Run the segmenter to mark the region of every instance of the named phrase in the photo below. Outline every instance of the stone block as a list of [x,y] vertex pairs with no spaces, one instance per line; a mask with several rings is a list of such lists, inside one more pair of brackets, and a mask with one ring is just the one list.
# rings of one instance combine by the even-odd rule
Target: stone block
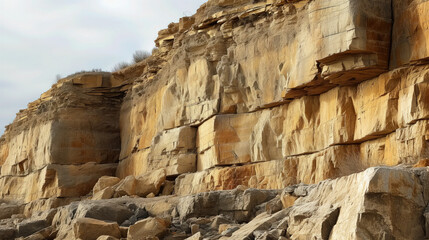
[[103,235],[107,235],[112,236],[116,238],[121,238],[121,234],[117,223],[109,223],[99,220],[88,218],[77,218],[73,223],[73,230],[75,238],[85,239],[92,240],[97,240],[97,238]]
[[152,171],[158,169],[166,169],[167,176],[174,176],[182,173],[193,172],[196,170],[196,128],[188,127],[187,126],[164,131],[157,135],[153,140],[148,158],[148,171]]
[[141,239],[142,236],[149,237],[162,237],[165,232],[166,232],[168,227],[170,224],[169,222],[163,219],[159,218],[154,218],[150,217],[139,221],[133,225],[129,227],[128,231],[128,235],[127,239],[132,240]]
[[216,166],[237,164],[238,163],[246,163],[251,161],[250,152],[250,140],[254,126],[260,113],[248,113],[250,114],[228,115],[218,115],[203,123],[198,129],[197,145],[198,151],[198,161],[197,168],[199,171]]

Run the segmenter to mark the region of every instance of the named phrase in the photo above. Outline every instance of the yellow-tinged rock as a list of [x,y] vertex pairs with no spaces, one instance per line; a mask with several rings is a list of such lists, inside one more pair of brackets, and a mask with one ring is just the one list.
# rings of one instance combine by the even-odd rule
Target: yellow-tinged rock
[[95,194],[100,191],[108,187],[111,187],[118,183],[120,180],[119,178],[111,176],[101,176],[103,177],[99,178],[93,189],[93,194]]
[[115,193],[116,196],[120,196],[129,195],[127,196],[137,195],[145,198],[148,194],[152,193],[156,196],[159,192],[161,187],[166,179],[166,173],[164,169],[159,170],[153,171],[136,177],[132,175],[128,176],[120,181],[116,186]]
[[429,18],[429,4],[427,1],[417,0],[404,1],[398,0],[392,0],[393,5],[393,27],[392,36],[391,69],[416,61],[424,59],[429,57],[429,24],[428,26]]
[[131,156],[124,159],[119,162],[118,167],[116,171],[116,176],[120,178],[124,178],[127,176],[132,175],[136,176],[147,173],[148,171],[148,156],[150,152],[150,149],[143,149],[132,154]]
[[282,160],[276,160],[240,166],[220,167],[194,173],[181,175],[176,179],[175,190],[176,194],[181,195],[218,190],[222,190],[233,189],[240,185],[256,188],[265,189],[280,189],[293,184],[301,182],[308,183],[315,183],[330,178],[334,178],[346,175],[363,170],[359,157],[359,145],[344,145],[331,147],[318,153],[292,157]]
[[287,194],[282,194],[281,199],[281,203],[282,201],[283,208],[287,208],[293,206],[295,202],[298,198],[298,197]]
[[164,219],[158,218],[154,218],[151,217],[144,219],[137,222],[133,225],[129,227],[128,232],[127,239],[130,240],[135,240],[142,239],[142,237],[162,237],[165,232],[166,232],[167,228],[170,224],[169,222]]
[[73,225],[73,229],[74,235],[76,239],[98,240],[96,239],[103,235],[108,235],[117,238],[121,238],[121,234],[117,223],[108,223],[100,220],[89,218],[79,218],[74,221]]
[[103,83],[103,76],[100,74],[84,74],[84,75],[76,77],[72,79],[73,84],[80,85],[81,85],[85,88],[94,88],[101,87]]
[[196,128],[185,126],[184,127],[176,128],[164,131],[155,136],[152,142],[149,155],[148,156],[148,171],[151,171],[159,169],[165,169],[167,176],[174,176],[183,173],[194,172],[196,169],[196,154],[194,153],[196,148]]
[[198,160],[197,169],[201,171],[202,170],[221,165],[229,165],[239,163],[246,163],[251,161],[250,152],[250,138],[255,124],[260,113],[248,113],[250,114],[228,115],[218,115],[203,123],[198,129],[197,145],[198,151]]
[[91,199],[94,200],[109,199],[113,197],[115,192],[115,189],[112,187],[107,187],[103,189],[94,193]]
[[118,196],[122,196],[127,195],[129,196],[136,195],[136,180],[135,176],[131,175],[123,179],[119,182],[115,189],[115,195]]
[[22,200],[27,203],[41,198],[60,197],[76,197],[83,196],[89,193],[99,178],[105,175],[113,175],[116,168],[116,164],[102,164],[89,163],[82,165],[49,165],[40,170],[34,172],[26,176],[0,176],[0,186],[5,186],[0,189],[0,196],[4,198],[9,198],[13,196],[13,200]]

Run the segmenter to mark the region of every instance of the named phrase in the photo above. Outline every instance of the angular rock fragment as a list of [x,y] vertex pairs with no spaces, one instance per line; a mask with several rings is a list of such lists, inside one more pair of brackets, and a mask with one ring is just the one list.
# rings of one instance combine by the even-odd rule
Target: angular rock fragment
[[261,203],[269,201],[277,195],[277,191],[250,189],[244,191],[237,189],[223,192],[222,191],[205,193],[198,194],[194,196],[190,196],[182,197],[177,207],[177,209],[181,219],[186,219],[191,217],[210,216],[214,216],[222,214],[239,222],[248,221],[255,213],[255,207]]
[[28,220],[24,221],[19,224],[17,229],[18,231],[18,236],[22,237],[26,237],[47,227],[50,225],[48,222],[42,219],[38,219],[40,220]]
[[129,227],[127,239],[132,240],[141,239],[142,236],[149,237],[161,237],[166,231],[170,223],[163,219],[159,218],[148,218],[143,220],[142,220]]
[[92,240],[97,240],[100,236],[104,235],[108,235],[116,238],[120,238],[121,234],[117,223],[108,223],[103,221],[90,218],[79,218],[74,221],[73,226],[73,230],[75,238],[85,239]]
[[128,207],[111,202],[93,201],[95,202],[83,202],[79,204],[76,210],[75,217],[78,218],[89,218],[113,222],[120,224],[131,217],[133,213]]
[[[334,180],[322,182],[312,189],[307,197],[299,198],[289,212],[290,220],[288,231],[292,238],[303,238],[314,237],[324,239],[332,238],[336,239],[344,237],[370,239],[384,236],[407,239],[422,239],[424,235],[424,227],[421,223],[421,212],[425,206],[421,182],[416,175],[409,171],[400,169],[381,167],[367,169],[363,172]],[[398,210],[397,206],[405,206]],[[396,209],[393,213],[392,208]]]
[[111,187],[118,183],[120,180],[119,178],[110,176],[104,176],[100,178],[99,178],[96,184],[94,185],[93,192],[94,195],[98,192],[108,187]]

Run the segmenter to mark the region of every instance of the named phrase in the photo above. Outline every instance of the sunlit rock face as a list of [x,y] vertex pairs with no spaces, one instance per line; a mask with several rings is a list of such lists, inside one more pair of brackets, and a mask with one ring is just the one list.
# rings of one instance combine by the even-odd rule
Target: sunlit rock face
[[8,126],[2,141],[1,168],[1,187],[0,192],[3,197],[29,202],[40,198],[61,197],[78,197],[88,193],[100,176],[114,174],[119,157],[120,149],[119,120],[119,111],[122,95],[119,84],[107,73],[82,74],[58,81],[49,91],[42,94],[39,99],[29,104],[27,109],[20,112],[14,122]]
[[429,18],[428,14],[429,4],[426,0],[410,0],[406,1],[396,0],[392,0],[394,21],[392,35],[392,41],[390,69],[392,69],[411,63],[416,63],[429,58],[429,29],[428,22]]
[[[182,18],[159,32],[152,55],[140,62],[113,73],[95,73],[79,74],[61,80],[19,114],[0,140],[0,196],[7,218],[23,212],[27,217],[38,211],[54,209],[58,212],[55,219],[59,238],[73,238],[72,224],[80,224],[73,214],[79,203],[69,203],[75,200],[87,199],[89,206],[108,203],[136,213],[126,221],[117,222],[122,238],[141,232],[144,226],[161,222],[164,230],[155,237],[171,236],[176,239],[210,237],[241,239],[368,239],[375,238],[421,239],[429,236],[429,213],[423,211],[428,206],[429,126],[429,2],[424,0],[253,0],[210,0],[199,8],[195,15]],[[8,222],[7,234],[17,236],[21,234],[14,218]],[[40,223],[40,218],[30,222],[23,222],[22,227]],[[396,212],[397,206],[406,206]],[[196,220],[187,216],[205,218]],[[100,226],[110,225],[101,221]],[[45,229],[42,235],[51,233]]]
[[[170,175],[177,176],[176,189],[183,183],[183,194],[194,192],[233,188],[238,185],[254,186],[263,188],[282,187],[290,183],[301,182],[311,183],[360,171],[368,167],[380,165],[413,164],[428,157],[427,129],[428,109],[428,69],[426,51],[411,50],[415,45],[426,46],[426,22],[406,17],[415,6],[419,9],[419,19],[426,19],[425,1],[365,1],[340,0],[330,1],[209,1],[200,8],[194,16],[183,18],[160,32],[156,41],[159,51],[141,66],[140,77],[135,77],[137,67],[116,73],[134,80],[121,108],[121,152],[117,176],[137,175],[160,168],[172,169]],[[406,50],[418,52],[411,57],[399,62],[395,59]],[[192,129],[192,134],[181,135],[184,139],[177,139],[184,126]],[[271,175],[281,175],[277,182],[268,184]],[[187,141],[196,141],[185,146],[179,146]],[[407,46],[401,39],[408,39]],[[264,169],[258,172],[254,168]]]

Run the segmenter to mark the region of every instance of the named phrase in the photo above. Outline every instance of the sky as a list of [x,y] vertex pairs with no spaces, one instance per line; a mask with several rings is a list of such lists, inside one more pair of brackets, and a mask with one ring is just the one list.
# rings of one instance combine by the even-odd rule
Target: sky
[[47,91],[56,80],[57,73],[64,77],[75,72],[83,70],[99,69],[111,71],[115,64],[124,61],[131,62],[133,53],[137,50],[151,51],[155,46],[154,41],[159,30],[166,28],[170,22],[178,22],[180,17],[193,15],[204,0],[53,0],[0,0],[0,135],[4,133],[4,126],[11,123],[20,109],[25,109],[28,103],[37,99],[43,92]]

